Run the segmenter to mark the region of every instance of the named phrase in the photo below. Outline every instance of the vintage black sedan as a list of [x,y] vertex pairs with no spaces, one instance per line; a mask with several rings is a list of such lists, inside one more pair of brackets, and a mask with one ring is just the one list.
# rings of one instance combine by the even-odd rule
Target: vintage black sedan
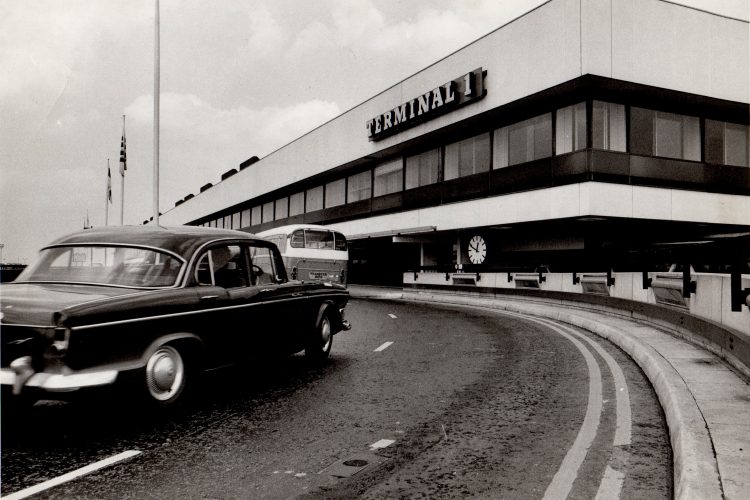
[[303,352],[317,363],[329,356],[334,334],[351,328],[343,315],[349,296],[344,286],[327,283],[311,283],[289,280],[277,247],[273,243],[245,232],[197,227],[168,228],[144,226],[89,229],[60,238],[41,250],[38,260],[13,281],[0,287],[1,380],[4,397],[37,399],[57,396],[80,389],[115,384],[133,388],[150,402],[166,407],[179,401],[201,371],[270,355]]

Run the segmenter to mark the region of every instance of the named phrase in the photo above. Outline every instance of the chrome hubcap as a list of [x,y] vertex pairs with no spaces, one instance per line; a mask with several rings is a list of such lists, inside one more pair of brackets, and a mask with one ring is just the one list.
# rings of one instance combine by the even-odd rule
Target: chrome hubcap
[[149,391],[152,397],[160,401],[164,401],[168,400],[176,395],[183,384],[184,376],[184,365],[181,357],[178,351],[174,348],[170,346],[162,346],[150,356],[146,369],[146,379]]
[[324,318],[321,327],[321,335],[322,347],[325,352],[327,350],[331,341],[331,331],[330,322],[328,318]]

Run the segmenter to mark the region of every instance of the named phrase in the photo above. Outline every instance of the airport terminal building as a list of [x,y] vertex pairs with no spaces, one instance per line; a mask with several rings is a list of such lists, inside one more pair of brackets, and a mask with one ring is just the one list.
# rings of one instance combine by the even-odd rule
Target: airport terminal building
[[659,0],[552,0],[395,85],[265,157],[250,159],[178,202],[160,217],[163,225],[188,224],[259,232],[280,225],[307,223],[330,225],[349,237],[349,283],[400,284],[409,276],[432,272],[449,279],[449,273],[494,273],[497,277],[524,272],[647,272],[680,262],[708,270],[747,269],[750,227],[750,170],[748,162],[749,75],[748,22]]

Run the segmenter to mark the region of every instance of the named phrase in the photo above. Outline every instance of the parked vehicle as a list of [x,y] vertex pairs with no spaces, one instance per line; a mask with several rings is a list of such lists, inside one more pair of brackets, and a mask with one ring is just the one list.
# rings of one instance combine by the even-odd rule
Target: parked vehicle
[[144,226],[89,229],[63,237],[43,249],[36,263],[28,267],[14,282],[1,285],[0,335],[2,342],[0,380],[4,391],[33,398],[53,396],[90,387],[125,383],[159,405],[170,405],[180,400],[200,371],[275,353],[290,354],[304,350],[307,357],[318,362],[329,356],[334,334],[351,328],[344,315],[349,293],[340,285],[289,280],[279,250],[273,243],[244,232],[197,227],[168,228]]
[[293,279],[297,279],[305,281],[327,281],[346,285],[348,260],[348,245],[346,237],[342,233],[325,226],[308,224],[297,224],[273,228],[257,234],[274,242],[278,247],[282,255],[285,264]]

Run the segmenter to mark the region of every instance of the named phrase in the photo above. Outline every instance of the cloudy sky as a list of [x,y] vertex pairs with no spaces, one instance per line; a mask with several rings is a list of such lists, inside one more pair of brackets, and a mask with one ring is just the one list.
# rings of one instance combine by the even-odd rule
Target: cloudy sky
[[[253,155],[264,156],[319,125],[540,4],[540,0],[161,0],[160,206],[163,213],[188,193],[197,193],[203,184],[218,181],[221,174]],[[107,159],[111,166],[113,202],[109,207],[109,224],[120,224],[121,181],[118,169],[122,116],[126,115],[128,168],[125,180],[124,224],[138,224],[152,216],[154,51],[154,0],[1,0],[0,5],[0,237],[3,261],[31,261],[39,247],[59,236],[82,228],[87,216],[94,227],[104,225]],[[712,11],[747,19],[747,0],[680,0],[693,6],[709,5]]]

